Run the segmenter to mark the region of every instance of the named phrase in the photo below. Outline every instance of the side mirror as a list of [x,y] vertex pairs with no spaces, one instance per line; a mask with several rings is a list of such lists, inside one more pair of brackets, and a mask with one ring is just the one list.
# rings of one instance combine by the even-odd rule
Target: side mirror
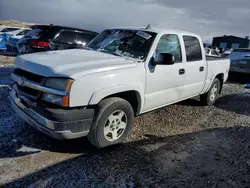
[[169,53],[160,53],[158,58],[156,59],[157,58],[152,58],[152,60],[151,64],[154,65],[173,65],[175,63],[175,59],[173,55]]

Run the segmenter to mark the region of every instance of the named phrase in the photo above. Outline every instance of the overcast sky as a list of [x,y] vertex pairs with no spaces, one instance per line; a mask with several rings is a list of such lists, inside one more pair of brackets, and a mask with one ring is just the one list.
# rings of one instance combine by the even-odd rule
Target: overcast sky
[[228,34],[237,35],[243,37],[250,35],[250,26],[249,22],[250,14],[250,0],[0,0],[0,20],[10,19],[35,23],[51,23],[72,26],[99,31],[105,28],[110,27],[128,26],[137,27],[145,26],[150,23],[152,27],[159,27],[175,29],[180,29],[197,33],[201,35],[204,40],[211,40],[213,36]]

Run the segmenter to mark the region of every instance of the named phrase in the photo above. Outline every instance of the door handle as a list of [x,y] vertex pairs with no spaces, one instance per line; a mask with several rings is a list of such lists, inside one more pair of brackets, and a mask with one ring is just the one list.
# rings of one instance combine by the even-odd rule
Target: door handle
[[185,74],[185,69],[180,69],[179,72],[180,76],[181,75]]
[[204,67],[201,67],[199,68],[200,72],[204,71]]

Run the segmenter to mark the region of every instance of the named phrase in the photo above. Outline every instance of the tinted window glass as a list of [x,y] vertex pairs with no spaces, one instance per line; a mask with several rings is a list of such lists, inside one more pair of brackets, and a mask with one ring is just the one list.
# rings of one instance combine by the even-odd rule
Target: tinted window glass
[[65,31],[65,30],[61,32],[55,39],[55,41],[66,43],[70,42],[71,43],[75,43],[77,34],[77,32],[71,31]]
[[96,35],[94,35],[92,34],[79,32],[78,35],[77,39],[77,43],[86,44],[92,40]]
[[38,28],[32,29],[32,30],[27,32],[25,35],[26,37],[31,38],[37,39],[39,38],[46,39],[50,39],[54,38],[56,32],[59,32],[55,30],[55,29],[47,27],[42,27],[44,28]]
[[182,62],[182,60],[181,49],[178,37],[177,35],[168,34],[170,35],[165,35],[161,37],[155,51],[156,58],[158,57],[160,53],[168,53],[172,54],[175,58],[175,63]]
[[38,34],[41,30],[39,29],[34,29],[30,31],[25,35],[27,36],[34,37],[32,36],[37,36]]
[[185,36],[183,37],[185,46],[187,61],[187,62],[196,61],[202,60],[202,54],[200,45],[199,40],[195,37],[189,36]]
[[31,30],[25,30],[17,34],[17,36],[22,35],[28,34],[27,33]]

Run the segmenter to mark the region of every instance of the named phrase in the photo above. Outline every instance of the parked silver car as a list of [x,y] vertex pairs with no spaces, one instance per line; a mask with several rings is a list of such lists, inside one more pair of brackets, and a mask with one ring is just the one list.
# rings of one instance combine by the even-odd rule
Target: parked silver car
[[250,74],[250,49],[245,49],[241,48],[243,49],[234,49],[230,55],[228,57],[231,61],[230,72],[243,73],[245,73]]

